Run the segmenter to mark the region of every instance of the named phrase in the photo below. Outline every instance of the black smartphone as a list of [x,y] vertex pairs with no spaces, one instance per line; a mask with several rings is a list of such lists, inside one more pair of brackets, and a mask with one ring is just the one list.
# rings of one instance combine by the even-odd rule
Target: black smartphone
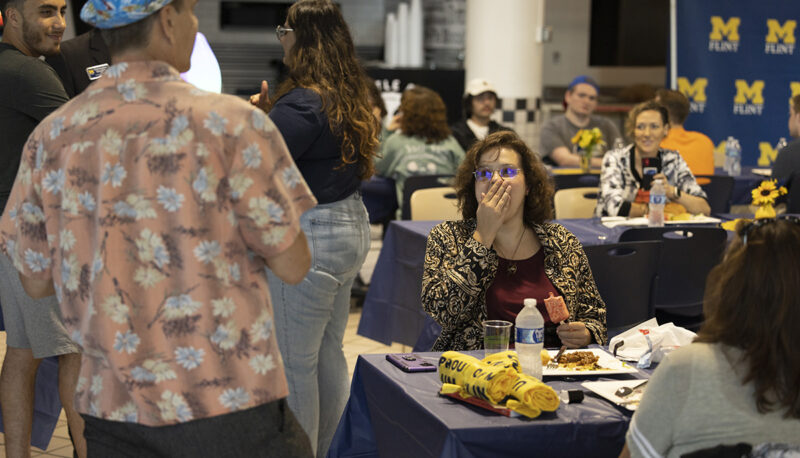
[[657,174],[661,172],[662,164],[660,157],[642,157],[642,184],[641,188],[646,190],[649,189],[652,182],[652,177]]
[[404,353],[402,354],[387,354],[386,359],[393,364],[405,372],[413,373],[414,372],[424,372],[435,371],[438,367],[434,364],[428,361],[416,354]]

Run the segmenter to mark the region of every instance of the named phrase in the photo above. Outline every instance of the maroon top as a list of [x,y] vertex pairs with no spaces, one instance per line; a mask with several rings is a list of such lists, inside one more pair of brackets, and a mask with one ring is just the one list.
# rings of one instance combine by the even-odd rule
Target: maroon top
[[[487,291],[486,296],[487,316],[489,320],[505,320],[514,323],[517,315],[523,307],[523,299],[528,298],[533,298],[537,300],[537,308],[543,316],[545,325],[545,347],[559,347],[561,343],[555,332],[556,325],[551,321],[543,300],[548,297],[550,292],[557,296],[561,294],[547,277],[544,270],[544,250],[540,248],[534,255],[527,259],[514,261],[509,261],[498,256],[498,268],[494,281]],[[508,268],[511,263],[516,264],[517,270],[515,274],[509,274]],[[512,345],[514,340],[514,331],[512,327]]]

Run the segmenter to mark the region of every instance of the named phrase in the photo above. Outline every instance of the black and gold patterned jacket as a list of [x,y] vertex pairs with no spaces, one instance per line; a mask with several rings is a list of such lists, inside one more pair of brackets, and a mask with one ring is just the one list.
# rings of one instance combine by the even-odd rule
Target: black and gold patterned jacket
[[[422,303],[426,312],[442,326],[442,333],[434,344],[433,351],[481,349],[483,344],[482,321],[487,318],[485,298],[488,289],[494,280],[498,263],[496,252],[473,239],[477,221],[473,219],[464,221],[446,221],[434,227],[427,240],[422,287]],[[559,224],[545,223],[532,226],[544,250],[545,274],[562,295],[569,310],[571,320],[584,322],[591,334],[593,342],[606,345],[606,309],[597,289],[585,254],[577,237]]]

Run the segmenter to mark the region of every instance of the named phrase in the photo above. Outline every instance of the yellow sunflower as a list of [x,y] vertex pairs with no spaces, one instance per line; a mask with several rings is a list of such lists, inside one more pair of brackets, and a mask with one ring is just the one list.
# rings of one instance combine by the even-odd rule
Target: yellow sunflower
[[786,188],[782,186],[779,189],[776,185],[777,180],[773,179],[774,180],[765,180],[755,189],[751,191],[753,202],[752,200],[753,205],[759,205],[774,204],[775,200],[778,196],[786,194],[787,192]]

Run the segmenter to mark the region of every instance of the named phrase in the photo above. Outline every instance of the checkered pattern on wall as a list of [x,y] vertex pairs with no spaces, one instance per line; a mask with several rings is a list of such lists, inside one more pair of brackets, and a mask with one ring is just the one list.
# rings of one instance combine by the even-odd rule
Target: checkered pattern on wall
[[539,146],[539,123],[541,115],[540,110],[537,110],[536,103],[536,98],[508,98],[499,98],[497,109],[492,118],[497,122],[514,130],[527,144],[533,151],[538,152]]

